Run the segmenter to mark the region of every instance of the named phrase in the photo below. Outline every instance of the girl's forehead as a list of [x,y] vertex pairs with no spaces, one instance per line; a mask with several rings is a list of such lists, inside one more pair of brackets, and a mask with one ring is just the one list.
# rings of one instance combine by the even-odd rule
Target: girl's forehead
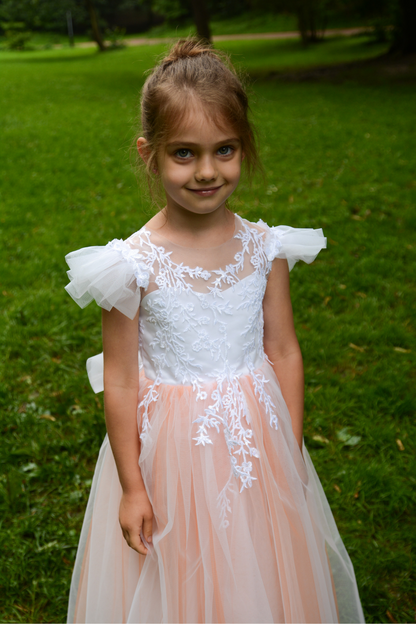
[[199,143],[203,144],[210,143],[216,143],[233,138],[238,139],[234,130],[230,123],[225,119],[212,116],[202,107],[197,108],[192,107],[185,114],[180,122],[169,134],[168,143],[185,142]]

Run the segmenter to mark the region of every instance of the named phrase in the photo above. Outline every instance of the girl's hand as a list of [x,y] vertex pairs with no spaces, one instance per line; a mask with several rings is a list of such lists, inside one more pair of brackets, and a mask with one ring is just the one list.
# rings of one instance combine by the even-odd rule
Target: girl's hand
[[152,538],[153,510],[145,490],[144,489],[132,494],[123,493],[120,504],[119,515],[119,520],[125,540],[130,547],[142,555],[146,555],[149,551],[145,546],[141,538],[141,533],[150,545]]

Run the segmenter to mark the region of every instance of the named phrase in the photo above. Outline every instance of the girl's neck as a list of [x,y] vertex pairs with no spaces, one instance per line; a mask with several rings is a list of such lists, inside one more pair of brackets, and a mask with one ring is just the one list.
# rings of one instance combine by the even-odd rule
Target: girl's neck
[[235,215],[224,206],[220,207],[212,213],[204,214],[193,213],[187,210],[170,210],[166,207],[148,222],[148,228],[158,232],[164,237],[181,246],[200,248],[217,246],[222,244],[232,238],[235,228]]

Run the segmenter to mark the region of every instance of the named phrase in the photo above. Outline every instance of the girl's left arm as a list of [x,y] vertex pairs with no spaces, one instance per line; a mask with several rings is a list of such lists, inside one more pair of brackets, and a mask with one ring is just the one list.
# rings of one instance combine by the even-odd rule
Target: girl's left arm
[[287,405],[291,417],[293,432],[300,448],[302,451],[303,429],[304,391],[304,378],[302,357],[294,326],[292,307],[290,298],[289,275],[288,262],[283,259],[275,259],[269,277],[263,304],[264,314],[264,346],[265,352],[272,364],[280,385],[283,397]]

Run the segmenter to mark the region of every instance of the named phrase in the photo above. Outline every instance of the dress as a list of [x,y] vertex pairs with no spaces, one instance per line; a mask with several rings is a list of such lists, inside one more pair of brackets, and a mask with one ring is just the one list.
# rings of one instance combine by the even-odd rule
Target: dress
[[[302,455],[292,432],[290,416],[272,367],[263,350],[263,299],[273,258],[287,258],[290,270],[298,259],[310,263],[327,243],[321,230],[269,227],[261,221],[255,224],[236,216],[234,237],[218,247],[206,249],[183,248],[144,227],[125,241],[115,239],[105,246],[80,249],[65,257],[70,267],[68,292],[82,308],[93,299],[109,311],[113,306],[132,319],[139,309],[139,353],[140,369],[138,427],[142,444],[139,464],[154,514],[153,544],[147,558],[133,551],[124,541],[117,517],[121,491],[113,455],[107,437],[101,448],[80,539],[70,593],[69,622],[364,622],[352,564],[341,540],[325,496],[305,446]],[[103,390],[101,354],[90,359],[86,365],[95,392]]]

